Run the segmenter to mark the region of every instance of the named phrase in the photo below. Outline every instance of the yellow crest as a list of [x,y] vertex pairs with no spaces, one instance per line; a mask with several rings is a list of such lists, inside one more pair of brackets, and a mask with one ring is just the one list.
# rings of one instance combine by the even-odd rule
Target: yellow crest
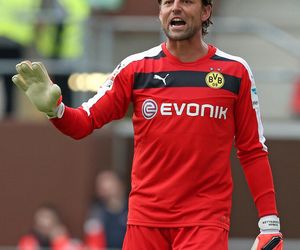
[[211,88],[217,89],[222,88],[225,82],[224,76],[219,72],[215,71],[212,71],[206,75],[205,80],[206,84]]

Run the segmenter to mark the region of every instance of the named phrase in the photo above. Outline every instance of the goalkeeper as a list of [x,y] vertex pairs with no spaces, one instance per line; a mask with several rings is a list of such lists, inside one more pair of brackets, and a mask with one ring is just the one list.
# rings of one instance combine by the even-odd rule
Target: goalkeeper
[[131,178],[127,230],[122,250],[167,250],[172,249],[197,250],[228,250],[228,235],[230,223],[231,199],[233,186],[230,168],[230,154],[233,141],[258,212],[258,224],[260,232],[253,245],[251,250],[281,250],[283,246],[272,175],[260,116],[260,109],[254,79],[248,64],[241,58],[227,54],[212,45],[206,44],[203,39],[211,22],[212,0],[158,0],[160,21],[167,38],[165,42],[147,51],[130,56],[121,62],[94,96],[78,108],[67,107],[63,102],[59,86],[52,83],[42,63],[25,61],[16,66],[18,74],[13,77],[13,82],[22,89],[38,110],[45,113],[53,124],[63,133],[76,139],[83,138],[112,120],[121,119],[126,113],[131,101],[135,107],[132,119],[134,128],[134,155]]

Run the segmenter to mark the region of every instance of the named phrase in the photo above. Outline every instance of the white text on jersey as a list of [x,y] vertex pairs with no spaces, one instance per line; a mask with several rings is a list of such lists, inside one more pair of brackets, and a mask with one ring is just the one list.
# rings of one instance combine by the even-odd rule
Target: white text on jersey
[[160,107],[160,111],[161,115],[166,116],[170,116],[175,114],[178,116],[182,116],[180,115],[185,114],[192,117],[199,116],[204,117],[207,113],[208,112],[210,118],[213,118],[222,119],[226,120],[228,108],[226,108],[218,106],[214,106],[209,104],[205,104],[201,105],[196,103],[183,103],[180,105],[176,103],[162,103]]
[[162,116],[175,116],[173,115],[180,116],[185,115],[190,117],[194,117],[198,116],[203,117],[208,116],[211,118],[227,120],[227,116],[228,108],[221,106],[216,106],[209,104],[187,103],[180,103],[182,104],[174,103],[161,103],[159,106],[153,99],[148,99],[143,102],[142,108],[142,112],[145,119],[151,119],[157,115],[158,112]]

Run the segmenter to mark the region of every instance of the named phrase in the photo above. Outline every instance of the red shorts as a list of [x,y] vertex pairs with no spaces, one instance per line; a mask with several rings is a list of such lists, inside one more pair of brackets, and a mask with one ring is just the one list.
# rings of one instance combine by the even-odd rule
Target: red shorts
[[205,227],[201,226],[190,227],[170,228],[157,228],[141,226],[132,225],[128,225],[123,245],[123,250],[213,250],[228,250],[228,231],[224,229],[216,227],[209,226]]

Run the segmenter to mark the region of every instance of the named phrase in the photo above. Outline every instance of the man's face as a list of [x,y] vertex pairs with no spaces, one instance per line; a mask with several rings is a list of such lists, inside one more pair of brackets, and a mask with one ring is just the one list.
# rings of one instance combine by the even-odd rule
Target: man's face
[[50,209],[46,208],[41,208],[37,210],[34,216],[34,227],[37,232],[46,237],[48,237],[56,226],[59,224],[59,220],[57,214],[56,216],[55,212]]
[[162,0],[161,4],[160,9],[159,17],[164,31],[167,37],[171,40],[179,41],[186,40],[190,39],[196,35],[200,35],[202,28],[202,22],[208,19],[210,15],[211,10],[211,6],[203,6],[201,0]]

